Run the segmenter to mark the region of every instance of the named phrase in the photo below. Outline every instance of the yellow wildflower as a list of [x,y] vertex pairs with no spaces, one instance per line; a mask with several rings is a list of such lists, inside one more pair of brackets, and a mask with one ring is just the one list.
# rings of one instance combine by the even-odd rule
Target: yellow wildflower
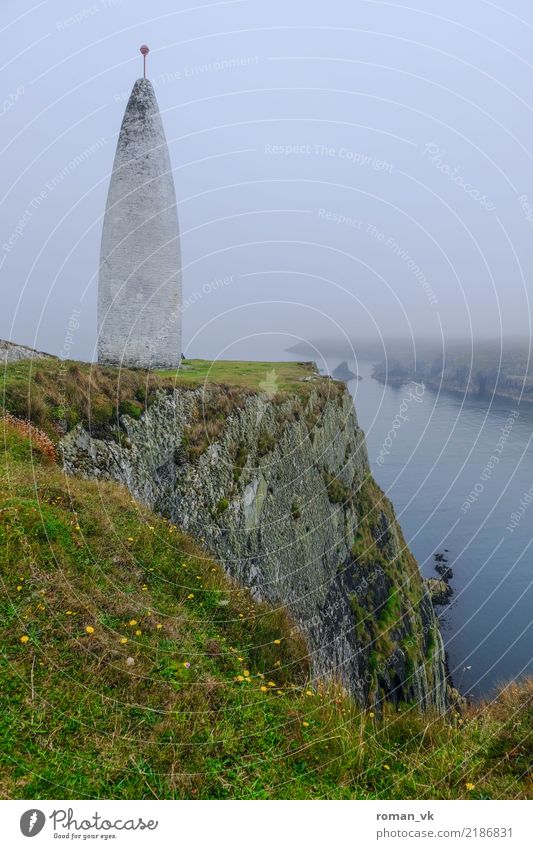
[[188,599],[192,599],[194,598],[194,594],[192,593],[190,593],[187,597]]
[[303,727],[309,727],[309,722],[305,721],[302,723]]
[[137,636],[141,636],[142,635],[142,631],[138,629],[135,631],[135,635]]
[[250,675],[250,674],[249,670],[245,669],[243,672],[244,677],[249,677]]
[[236,675],[236,680],[240,682],[242,682],[244,681],[244,677],[242,675],[238,675],[237,677]]
[[281,644],[281,640],[280,639],[276,639],[275,641],[274,639],[274,643],[275,645],[279,645]]
[[129,621],[129,625],[133,627],[134,626],[138,624],[136,619],[132,619]]
[[87,634],[93,634],[95,630],[94,627],[90,626],[86,626],[85,630]]
[[162,624],[158,623],[156,626],[156,628],[159,630],[163,628]]
[[465,786],[468,791],[475,789],[475,784],[471,783],[472,782],[467,782]]
[[119,642],[121,643],[119,644],[126,644],[128,642],[128,638],[126,637],[122,637]]
[[384,769],[389,770],[390,770],[390,766],[387,764],[382,765],[384,766]]
[[277,686],[274,681],[269,681],[268,684],[269,687],[275,687]]
[[30,639],[28,635],[22,635],[20,638],[20,642],[24,644],[26,644],[29,640]]
[[260,691],[263,692],[268,692],[268,687],[267,687],[263,685],[260,687]]
[[308,690],[306,692],[307,697],[308,696],[312,696],[314,695],[312,691]]

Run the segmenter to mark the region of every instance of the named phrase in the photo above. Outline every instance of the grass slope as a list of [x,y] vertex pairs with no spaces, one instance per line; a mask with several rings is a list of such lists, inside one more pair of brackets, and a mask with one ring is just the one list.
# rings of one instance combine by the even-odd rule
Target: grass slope
[[357,708],[335,688],[309,686],[305,648],[283,613],[253,603],[248,593],[231,584],[205,551],[173,526],[137,506],[126,491],[115,485],[66,478],[54,461],[54,444],[23,423],[3,418],[0,469],[0,563],[2,586],[0,609],[0,796],[7,798],[523,798],[531,795],[532,682],[507,688],[494,704],[480,705],[443,718],[419,714],[408,704],[379,718]]

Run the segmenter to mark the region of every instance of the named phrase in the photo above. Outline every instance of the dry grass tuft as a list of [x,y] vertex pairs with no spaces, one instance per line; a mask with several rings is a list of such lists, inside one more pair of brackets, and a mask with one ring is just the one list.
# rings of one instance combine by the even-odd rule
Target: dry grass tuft
[[26,420],[19,419],[9,413],[4,413],[3,417],[4,431],[4,435],[8,431],[16,433],[20,436],[28,439],[33,449],[53,463],[57,463],[57,455],[56,448],[49,436],[30,422]]

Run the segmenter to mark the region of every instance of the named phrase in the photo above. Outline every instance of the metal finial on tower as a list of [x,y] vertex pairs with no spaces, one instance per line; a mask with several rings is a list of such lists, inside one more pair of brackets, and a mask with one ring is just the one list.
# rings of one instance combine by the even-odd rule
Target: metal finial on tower
[[140,47],[140,51],[143,56],[144,62],[144,77],[146,80],[146,58],[149,52],[149,48],[147,45],[143,45]]

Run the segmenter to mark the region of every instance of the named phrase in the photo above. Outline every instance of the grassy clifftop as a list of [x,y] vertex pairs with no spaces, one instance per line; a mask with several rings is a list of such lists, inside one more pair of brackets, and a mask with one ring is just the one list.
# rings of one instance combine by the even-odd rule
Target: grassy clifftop
[[54,440],[80,422],[95,431],[103,427],[118,427],[120,415],[125,413],[137,419],[154,400],[158,391],[170,391],[178,387],[193,388],[202,387],[225,396],[225,407],[241,403],[245,394],[265,392],[271,397],[283,397],[286,392],[299,394],[304,399],[311,386],[323,385],[325,393],[336,392],[342,385],[317,375],[311,363],[223,361],[186,360],[178,371],[147,372],[142,370],[102,367],[94,364],[46,358],[13,362],[6,365],[2,377],[1,403],[5,410],[21,418],[26,418],[49,434]]
[[[494,702],[442,717],[420,716],[412,706],[385,707],[382,718],[357,708],[335,688],[310,687],[304,646],[282,612],[254,604],[247,592],[231,584],[205,551],[172,525],[139,507],[122,487],[65,477],[55,461],[54,442],[24,423],[3,418],[0,464],[0,563],[2,586],[0,609],[0,795],[5,798],[521,798],[531,796],[532,682],[509,688]],[[13,412],[22,412],[12,401],[29,374],[17,363],[5,393]],[[47,365],[40,385],[45,406],[53,389]],[[40,412],[42,426],[55,432],[55,413]],[[131,394],[119,400],[144,404]],[[75,371],[68,392],[75,392]]]

